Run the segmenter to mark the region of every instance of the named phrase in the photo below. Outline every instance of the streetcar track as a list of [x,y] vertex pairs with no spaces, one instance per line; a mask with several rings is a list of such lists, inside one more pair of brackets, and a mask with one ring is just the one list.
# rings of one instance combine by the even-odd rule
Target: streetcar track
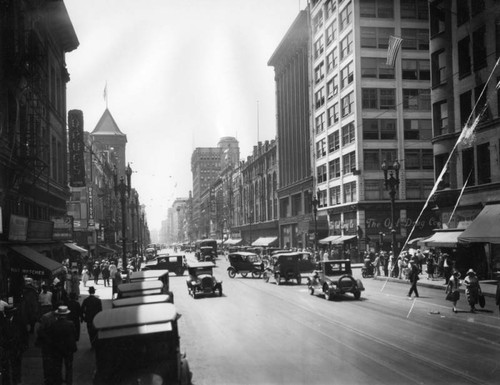
[[[411,359],[417,360],[422,363],[435,368],[438,370],[443,370],[451,374],[460,378],[466,379],[470,382],[476,384],[488,384],[478,378],[427,358],[424,355],[407,351],[394,344],[380,338],[374,336],[355,328],[344,322],[332,319],[320,314],[305,306],[292,301],[262,287],[253,286],[241,280],[237,282],[258,290],[274,297],[282,301],[295,306],[315,316],[319,317],[328,323],[334,326],[340,327],[366,339],[406,355]],[[295,322],[299,323],[308,329],[320,334],[362,356],[415,383],[421,383],[420,379],[409,376],[407,372],[400,371],[381,360],[379,360],[356,348],[334,338],[330,335],[314,328],[300,320],[294,319]],[[396,318],[395,315],[390,317]]]

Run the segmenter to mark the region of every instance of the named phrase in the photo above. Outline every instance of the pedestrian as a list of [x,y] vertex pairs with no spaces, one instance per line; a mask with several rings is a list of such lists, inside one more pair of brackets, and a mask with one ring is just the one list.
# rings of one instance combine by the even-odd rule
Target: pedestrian
[[35,328],[35,324],[40,316],[39,294],[36,288],[33,284],[33,278],[25,278],[24,283],[23,291],[21,301],[19,305],[19,314],[21,318],[27,327],[29,327],[29,333],[33,335]]
[[[53,370],[54,370],[53,375],[54,385],[59,385],[63,383],[70,385],[72,384],[73,370],[73,356],[77,349],[74,325],[68,318],[70,311],[67,306],[64,305],[59,307],[54,313],[57,319],[50,326],[47,332],[52,344],[54,361]],[[64,378],[63,375],[63,364],[64,366]]]
[[473,269],[469,269],[467,272],[466,278],[464,279],[465,289],[467,299],[470,306],[470,311],[474,313],[476,309],[475,306],[479,300],[479,296],[481,292],[479,281]]
[[61,303],[65,305],[67,305],[68,301],[68,296],[63,284],[63,282],[56,278],[55,277],[54,282],[55,284],[53,288],[52,303],[54,311]]
[[451,276],[452,268],[452,263],[451,259],[449,255],[445,253],[444,255],[443,253],[443,272],[445,280],[445,284],[448,284],[448,282]]
[[[54,356],[52,342],[48,334],[48,331],[51,325],[56,321],[55,309],[42,315],[36,332],[36,336],[35,345],[41,349],[43,372],[43,385],[51,385],[55,383],[54,374]],[[63,303],[58,304],[63,306]]]
[[109,266],[109,271],[110,277],[112,280],[117,270],[117,266],[116,265],[112,260]]
[[53,296],[52,292],[48,290],[48,286],[45,284],[42,285],[42,290],[39,295],[40,312],[40,316],[52,310],[52,296]]
[[70,312],[68,316],[68,320],[72,321],[74,325],[75,329],[75,335],[76,341],[79,341],[80,334],[81,312],[81,306],[78,300],[77,294],[73,292],[69,294],[68,308]]
[[453,309],[452,309],[454,313],[457,313],[456,305],[458,300],[460,299],[460,295],[459,290],[460,282],[459,277],[460,279],[460,273],[456,270],[454,270],[451,277],[450,277],[445,293],[446,291],[446,300],[451,301],[453,304]]
[[329,260],[329,254],[327,249],[325,249],[325,251],[323,255],[323,260],[325,261]]
[[433,280],[434,276],[434,260],[431,254],[427,258],[426,262],[427,278],[428,279]]
[[100,268],[98,263],[96,261],[96,263],[93,268],[93,272],[92,273],[94,277],[94,282],[96,286],[98,283],[99,276],[100,272]]
[[82,301],[81,312],[81,322],[85,321],[87,325],[87,329],[92,349],[94,348],[96,340],[97,334],[97,329],[94,327],[93,322],[95,315],[102,311],[102,303],[100,299],[95,294],[95,289],[92,285],[89,288],[89,296]]
[[398,279],[402,279],[403,277],[403,267],[404,269],[403,262],[403,257],[401,256],[399,256],[397,261],[398,275],[397,274]]
[[105,288],[107,286],[110,286],[110,281],[109,283],[110,276],[109,263],[106,262],[103,266],[102,271],[101,271],[104,284]]
[[379,253],[376,253],[375,255],[374,264],[374,268],[375,270],[374,275],[376,276],[380,276],[381,272],[380,271],[381,259]]
[[117,269],[117,270],[112,278],[112,299],[114,299],[114,295],[118,293],[118,287],[122,282],[121,269]]
[[419,269],[416,261],[412,259],[410,262],[411,267],[410,268],[409,275],[408,277],[411,285],[410,289],[408,293],[408,297],[411,298],[412,293],[415,293],[415,297],[418,298],[419,296],[417,287],[417,283],[419,279]]
[[90,279],[90,275],[88,270],[87,267],[84,267],[82,271],[82,281],[85,288],[86,286],[86,285],[89,279]]
[[22,365],[23,354],[28,349],[29,337],[26,326],[18,309],[8,304],[0,315],[0,344],[1,356],[0,377],[3,384],[11,384],[15,385],[21,383]]
[[71,277],[71,286],[70,294],[73,293],[75,293],[78,299],[80,296],[80,281],[81,281],[77,270],[73,270]]

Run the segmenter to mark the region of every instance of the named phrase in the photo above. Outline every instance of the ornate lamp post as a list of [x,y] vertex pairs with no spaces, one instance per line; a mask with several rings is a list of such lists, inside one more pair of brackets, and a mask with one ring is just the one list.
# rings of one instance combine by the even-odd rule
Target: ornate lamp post
[[311,202],[313,207],[314,223],[314,249],[316,253],[318,250],[318,242],[317,221],[317,214],[320,201],[319,200],[319,195],[320,193],[318,189],[318,193],[314,195],[312,200]]
[[117,177],[117,171],[115,165],[113,174],[114,182],[114,187],[115,195],[120,197],[121,208],[122,216],[122,269],[127,270],[127,265],[126,238],[126,217],[127,219],[126,206],[127,200],[130,195],[131,185],[131,178],[132,170],[128,164],[125,171],[127,182],[125,183],[123,175],[120,177],[120,181],[118,184]]
[[400,183],[399,177],[399,173],[400,165],[396,159],[392,165],[388,165],[384,159],[384,161],[381,166],[381,168],[384,174],[384,183],[385,187],[389,192],[391,203],[391,225],[392,243],[391,247],[394,258],[397,256],[396,251],[396,228],[395,224],[396,220],[395,215],[395,199],[398,187]]

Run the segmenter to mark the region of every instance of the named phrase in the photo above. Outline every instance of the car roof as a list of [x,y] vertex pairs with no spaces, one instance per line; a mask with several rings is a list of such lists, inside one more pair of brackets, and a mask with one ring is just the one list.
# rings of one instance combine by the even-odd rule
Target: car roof
[[351,261],[347,259],[342,259],[344,260],[325,260],[327,261],[323,260],[318,262],[319,263],[327,264],[336,263],[344,263],[348,262],[350,263]]
[[214,267],[215,265],[211,262],[201,262],[197,263],[193,263],[189,264],[188,268],[205,268]]
[[159,295],[150,295],[124,298],[120,299],[116,299],[112,301],[112,307],[119,307],[134,306],[148,304],[168,302],[171,297],[167,294],[163,294]]
[[98,339],[121,337],[142,334],[146,334],[169,331],[173,330],[171,322],[176,320],[178,316],[175,306],[169,303],[158,303],[136,306],[120,307],[103,310],[96,315],[93,321],[94,325],[98,331]]
[[118,289],[120,292],[124,292],[139,291],[148,290],[159,289],[163,288],[163,283],[159,280],[152,280],[150,281],[140,281],[128,283],[123,283],[119,285],[118,284]]
[[137,271],[130,273],[130,277],[131,282],[150,279],[157,279],[164,276],[169,274],[169,270],[163,269],[159,269],[161,270],[151,270]]
[[176,253],[177,254],[163,254],[155,257],[154,259],[169,257],[182,257],[186,256],[184,254],[180,254]]
[[234,252],[229,254],[229,256],[235,255],[248,256],[252,255],[253,256],[257,256],[257,254],[253,252],[240,251],[242,252]]

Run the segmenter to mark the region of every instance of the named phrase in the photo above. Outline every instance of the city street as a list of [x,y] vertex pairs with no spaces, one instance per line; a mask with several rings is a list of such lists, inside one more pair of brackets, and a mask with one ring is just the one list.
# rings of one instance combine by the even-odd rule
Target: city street
[[[497,382],[499,375],[498,362],[500,358],[500,316],[489,298],[486,308],[474,314],[468,313],[464,295],[459,303],[460,313],[454,314],[446,301],[442,290],[420,287],[420,299],[410,301],[406,296],[409,285],[370,279],[363,280],[366,289],[359,301],[348,295],[339,300],[328,302],[321,296],[309,296],[306,285],[265,283],[262,279],[244,278],[238,275],[232,280],[226,275],[227,261],[222,257],[217,260],[215,275],[223,281],[224,294],[193,299],[187,292],[186,284],[187,272],[182,278],[172,274],[170,280],[178,311],[182,316],[179,321],[182,351],[186,353],[193,373],[193,384],[469,384],[488,384]],[[88,345],[88,338],[84,327],[75,360],[75,384],[90,384],[93,369],[93,354]],[[41,372],[41,358],[31,357],[25,360],[24,384],[38,384]],[[98,285],[98,293],[104,300],[104,306],[109,307],[109,289]],[[194,255],[189,255],[187,260],[194,261]]]

